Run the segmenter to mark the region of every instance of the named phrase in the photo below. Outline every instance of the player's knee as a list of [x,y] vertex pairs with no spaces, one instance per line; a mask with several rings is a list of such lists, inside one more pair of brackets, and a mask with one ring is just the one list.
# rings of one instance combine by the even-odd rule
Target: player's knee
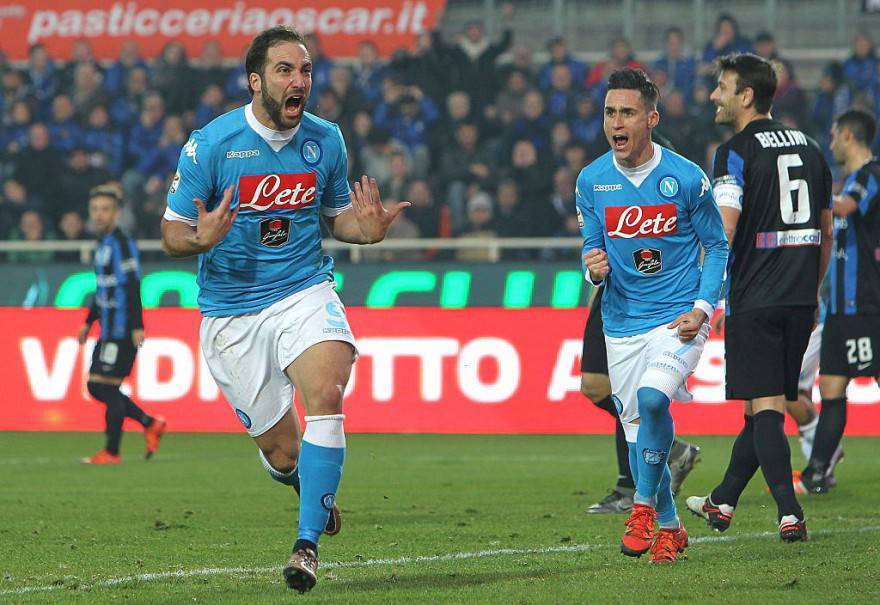
[[320,415],[337,414],[342,412],[342,402],[344,389],[343,385],[330,384],[326,384],[312,390],[307,397],[309,415]]
[[610,384],[606,376],[591,374],[582,374],[580,388],[582,394],[594,403],[605,399],[610,393]]
[[272,468],[266,468],[274,476],[272,470],[285,475],[289,474],[296,468],[298,459],[298,446],[290,447],[277,447],[266,451],[262,449],[262,460]]
[[113,391],[119,388],[118,386],[94,381],[87,381],[87,389],[89,393],[94,399],[105,402],[112,396]]
[[638,389],[637,393],[639,410],[640,416],[649,415],[655,415],[660,414],[668,410],[670,404],[670,400],[663,392],[651,387],[643,387]]

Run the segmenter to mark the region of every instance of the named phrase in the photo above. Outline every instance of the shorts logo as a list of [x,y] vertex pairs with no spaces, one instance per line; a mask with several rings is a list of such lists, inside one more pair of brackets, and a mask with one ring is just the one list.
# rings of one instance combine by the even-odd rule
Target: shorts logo
[[332,493],[327,493],[322,496],[321,501],[322,506],[328,511],[331,511],[333,507],[335,499],[335,495]]
[[250,429],[252,425],[252,422],[249,416],[243,411],[237,408],[236,407],[235,412],[237,416],[246,429]]
[[623,405],[619,398],[615,395],[612,395],[612,399],[615,406],[616,412],[617,410],[618,415],[622,414],[623,409]]
[[260,221],[260,243],[265,246],[270,247],[281,247],[289,240],[290,228],[290,219],[285,217],[275,217],[266,219]]
[[660,194],[667,198],[671,198],[678,194],[680,188],[678,180],[674,177],[670,176],[666,176],[660,181],[658,186]]
[[642,451],[643,458],[647,464],[653,465],[657,465],[662,463],[665,461],[666,455],[664,451],[645,448]]
[[343,308],[340,302],[328,302],[325,306],[325,311],[330,316],[327,320],[327,324],[332,328],[345,330],[347,333],[347,327],[348,327]]
[[636,250],[632,253],[635,269],[641,273],[648,275],[656,274],[662,270],[662,254],[661,250],[652,248],[641,248]]
[[308,139],[301,145],[301,154],[304,161],[310,165],[315,165],[319,163],[322,158],[323,153],[320,144],[316,141],[312,139]]

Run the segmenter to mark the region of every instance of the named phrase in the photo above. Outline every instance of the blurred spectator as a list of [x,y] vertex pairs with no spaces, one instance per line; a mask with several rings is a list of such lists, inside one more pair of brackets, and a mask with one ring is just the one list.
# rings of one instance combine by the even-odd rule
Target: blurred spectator
[[553,190],[550,196],[550,205],[555,211],[558,218],[555,222],[561,226],[567,216],[574,214],[575,202],[575,187],[576,173],[571,172],[566,166],[561,166],[556,169],[553,174]]
[[465,201],[467,188],[473,184],[484,188],[490,185],[494,167],[492,155],[480,141],[477,125],[473,122],[462,122],[456,130],[456,144],[446,149],[443,154],[440,170],[440,180],[447,185],[447,203],[450,209],[453,230],[461,229],[465,220]]
[[457,87],[458,75],[454,65],[450,65],[450,60],[444,53],[444,47],[438,31],[418,33],[412,49],[400,49],[393,54],[388,70],[377,76],[380,83],[380,97],[373,102],[379,102],[387,80],[391,79],[403,84],[416,86],[437,103],[441,102],[449,90]]
[[795,78],[794,74],[784,61],[773,61],[777,76],[777,87],[773,102],[773,117],[799,129],[804,129],[807,124],[809,110],[805,93]]
[[334,66],[334,62],[324,55],[323,48],[319,37],[316,33],[305,34],[305,44],[310,56],[312,63],[312,95],[309,101],[308,110],[313,110],[318,94],[330,85],[330,78],[332,70]]
[[[129,134],[126,151],[130,165],[138,162],[146,151],[156,148],[162,135],[162,131],[165,112],[165,106],[162,95],[156,93],[149,93],[143,98],[142,107],[138,121],[131,129]],[[126,190],[127,198],[131,198],[130,192]]]
[[816,136],[830,165],[834,165],[830,150],[830,133],[834,118],[848,108],[851,104],[853,96],[850,88],[845,79],[842,63],[832,62],[826,66],[819,84],[819,89],[814,101],[812,111],[812,120],[816,129]]
[[498,74],[496,70],[496,62],[501,54],[507,51],[511,45],[513,38],[511,23],[513,8],[509,2],[502,5],[502,36],[496,43],[490,43],[485,36],[484,25],[478,21],[469,22],[462,33],[458,35],[455,45],[445,45],[439,37],[435,38],[435,45],[443,44],[444,54],[447,55],[458,75],[457,85],[470,95],[475,110],[482,114],[483,107],[492,103],[498,86]]
[[676,152],[699,164],[705,144],[704,130],[688,112],[683,93],[677,90],[672,90],[662,101],[660,112],[660,121],[656,130],[659,134],[667,139]]
[[595,99],[590,93],[582,93],[577,99],[575,106],[575,115],[570,122],[573,136],[589,146],[594,146],[596,140],[603,137],[603,116]]
[[391,156],[396,151],[402,150],[400,144],[393,140],[390,134],[386,129],[379,127],[373,127],[367,137],[367,145],[361,149],[360,162],[363,173],[376,178],[377,182],[386,182],[390,179],[391,169]]
[[[492,225],[493,215],[493,207],[491,198],[488,194],[480,190],[476,190],[468,199],[467,204],[466,224],[459,235],[460,239],[494,239],[497,235]],[[483,262],[491,260],[489,249],[481,247],[477,248],[465,248],[457,249],[455,256],[458,261]]]
[[28,130],[33,120],[31,106],[27,101],[22,100],[18,100],[13,103],[9,117],[9,123],[0,131],[2,150],[8,153],[15,153],[27,146],[28,140]]
[[[498,185],[496,197],[497,201],[497,211],[495,215],[493,226],[499,237],[527,237],[532,235],[534,231],[534,218],[527,207],[521,204],[519,188],[516,182],[511,179],[503,179]],[[505,252],[505,258],[515,257],[522,258],[521,254],[509,250]]]
[[390,166],[390,178],[383,188],[383,198],[389,202],[398,202],[406,199],[405,196],[408,189],[409,183],[412,178],[409,159],[406,153],[400,151],[392,154]]
[[231,103],[235,103],[239,106],[250,103],[251,97],[248,87],[248,76],[244,67],[245,61],[245,55],[242,55],[236,67],[229,71],[224,87],[224,95]]
[[147,69],[140,67],[133,67],[128,73],[125,83],[124,94],[115,97],[109,107],[110,114],[114,123],[127,133],[137,122],[140,114],[143,100],[148,91],[149,79]]
[[371,40],[365,40],[359,43],[358,52],[358,61],[357,68],[354,72],[354,88],[372,104],[378,103],[381,96],[381,81],[385,76],[388,69],[384,61],[380,60],[377,45]]
[[714,35],[704,48],[700,68],[700,74],[707,75],[714,73],[714,61],[721,56],[735,52],[746,53],[753,51],[752,43],[748,38],[741,35],[738,22],[733,16],[727,13],[723,13],[716,19]]
[[214,84],[209,84],[202,93],[199,104],[196,108],[194,116],[194,124],[196,129],[203,127],[215,118],[224,113],[225,107],[225,100],[221,86]]
[[550,169],[545,162],[539,161],[538,153],[534,145],[528,140],[520,140],[515,143],[512,150],[510,166],[504,171],[504,176],[515,181],[519,186],[522,200],[535,220],[535,235],[548,235],[556,229],[552,208],[549,206],[548,199],[551,187]]
[[458,126],[466,121],[472,121],[478,124],[477,120],[473,119],[469,94],[462,91],[453,91],[446,97],[446,111],[444,116],[436,122],[432,134],[432,153],[435,159],[435,163],[438,163],[445,149],[455,145],[455,139]]
[[872,90],[878,83],[878,60],[872,36],[866,31],[860,31],[853,39],[853,52],[843,65],[844,76],[855,90]]
[[[37,242],[53,238],[53,233],[46,227],[42,216],[34,210],[27,210],[21,214],[19,224],[12,229],[9,238],[12,241]],[[53,253],[49,251],[35,250],[8,252],[7,257],[9,262],[18,264],[25,263],[49,263],[52,259]]]
[[338,122],[343,129],[343,133],[350,128],[351,122],[358,111],[369,109],[370,104],[367,100],[353,85],[353,77],[350,67],[340,65],[333,68],[330,75],[330,84],[327,90],[332,90],[336,95],[338,100],[340,117]]
[[[161,189],[170,174],[175,172],[182,147],[186,140],[187,133],[184,128],[182,119],[178,116],[173,115],[167,117],[162,124],[161,135],[155,146],[144,148],[132,172],[136,173],[142,186],[153,191]],[[136,202],[142,198],[142,191],[135,191],[133,175],[129,173],[126,177],[125,181],[128,198]]]
[[591,155],[583,142],[575,141],[566,146],[564,153],[565,165],[573,174],[578,174],[587,164],[601,154]]
[[349,173],[357,178],[366,172],[362,166],[362,153],[369,143],[368,139],[373,127],[372,117],[369,111],[359,111],[355,115],[352,121],[351,130],[347,132],[343,131],[344,138],[349,152]]
[[[85,229],[85,224],[81,215],[75,211],[68,211],[62,215],[58,225],[59,229],[58,241],[76,241],[88,239],[88,235]],[[54,261],[59,262],[80,262],[81,258],[80,252],[75,250],[69,251],[59,251],[54,253]]]
[[107,103],[109,99],[106,92],[101,83],[102,76],[97,70],[94,64],[88,63],[80,63],[74,73],[74,84],[71,91],[71,98],[79,119],[84,119],[96,105]]
[[18,181],[10,178],[3,183],[2,194],[0,198],[0,238],[6,239],[10,237],[10,232],[18,225],[22,214],[29,210],[39,211],[41,207],[40,203],[29,195],[24,185]]
[[149,71],[147,63],[140,55],[140,50],[136,41],[130,39],[123,42],[120,50],[119,59],[111,65],[106,72],[103,84],[106,90],[114,97],[122,95],[124,91],[129,75],[133,69],[138,68]]
[[207,40],[203,44],[193,72],[194,82],[194,91],[195,98],[199,98],[208,87],[215,86],[221,89],[225,86],[230,70],[223,65],[223,52],[218,40]]
[[57,203],[48,203],[49,215],[53,221],[59,221],[63,214],[69,211],[75,211],[86,217],[88,210],[88,201],[89,191],[96,186],[112,180],[109,172],[102,168],[97,168],[91,165],[88,153],[83,147],[78,146],[70,151],[68,158],[68,165],[60,177],[60,193]]
[[58,75],[55,65],[43,44],[35,44],[29,50],[28,81],[33,95],[42,112],[48,111],[51,101],[58,89]]
[[792,64],[780,56],[775,37],[770,31],[762,30],[755,36],[754,49],[755,54],[769,61],[784,61],[789,68]]
[[81,145],[82,131],[75,117],[75,108],[70,97],[62,94],[55,97],[52,103],[52,118],[47,124],[51,138],[51,147],[63,152],[69,152],[76,146]]
[[523,139],[529,140],[537,150],[543,152],[549,150],[549,131],[550,125],[545,110],[543,95],[535,89],[525,95],[523,101],[522,116],[513,123],[507,134],[507,142],[506,149],[511,150],[512,142]]
[[154,61],[152,77],[152,85],[160,94],[169,113],[179,114],[190,108],[196,97],[193,71],[189,64],[185,48],[180,41],[171,41],[164,46],[160,56]]
[[667,86],[680,90],[684,94],[687,101],[691,99],[697,71],[697,65],[694,57],[686,54],[684,32],[680,27],[674,26],[666,30],[664,36],[664,48],[662,54],[652,65],[652,70],[656,82],[656,72],[662,72],[666,74]]
[[545,96],[545,103],[546,111],[550,119],[567,119],[573,115],[576,96],[576,91],[573,84],[572,75],[568,65],[555,65],[552,69],[550,87]]
[[122,136],[116,129],[111,126],[107,109],[104,105],[96,105],[89,114],[86,127],[83,131],[82,144],[92,155],[92,164],[98,167],[105,168],[116,177],[120,176],[123,168],[123,163],[125,158],[124,143]]
[[38,198],[41,203],[49,205],[54,203],[59,195],[59,180],[65,168],[63,158],[58,151],[50,147],[50,136],[48,128],[42,123],[34,123],[29,130],[28,146],[23,152],[14,156],[13,178],[20,182],[30,194]]
[[103,77],[103,72],[95,56],[90,42],[84,37],[73,42],[71,49],[71,59],[66,63],[61,71],[59,87],[62,90],[67,91],[72,89],[75,83],[75,76],[78,67],[82,65],[91,65],[97,73]]
[[550,150],[552,157],[552,166],[559,166],[564,165],[565,161],[565,150],[569,144],[573,141],[573,137],[571,129],[568,123],[560,119],[552,125],[550,133]]
[[505,126],[509,125],[522,116],[522,111],[524,98],[529,89],[529,80],[526,72],[519,69],[509,71],[506,83],[504,87],[498,94],[496,98],[495,103],[499,116],[500,122]]
[[522,45],[516,45],[511,52],[511,63],[499,65],[497,69],[499,83],[503,83],[508,82],[511,72],[517,71],[523,74],[526,79],[527,84],[527,88],[538,87],[537,69],[533,62],[533,55],[532,51],[528,46]]
[[641,69],[647,72],[647,67],[642,63],[636,60],[628,40],[623,37],[616,37],[609,44],[609,58],[595,65],[589,73],[585,86],[598,98],[604,99],[608,76],[613,72],[626,67],[634,69]]
[[344,133],[348,128],[348,124],[344,122],[342,111],[342,107],[338,96],[332,88],[326,88],[317,94],[318,100],[315,106],[315,114],[328,121],[338,124]]
[[[4,111],[4,120],[7,116],[6,113],[13,105],[17,100],[27,100],[29,96],[29,90],[25,82],[24,76],[20,71],[10,68],[5,71],[2,76],[2,99],[0,99],[0,106]],[[43,113],[43,107],[40,112]]]
[[581,83],[585,81],[587,74],[587,65],[574,57],[570,52],[564,39],[560,35],[550,39],[547,46],[550,56],[550,60],[544,65],[540,69],[537,80],[538,86],[543,90],[548,90],[551,86],[553,69],[558,65],[565,65],[568,69],[571,78],[574,82]]
[[410,181],[405,195],[402,199],[411,202],[412,206],[405,211],[406,215],[418,228],[421,237],[433,238],[440,237],[440,210],[435,203],[433,195],[427,181],[423,179],[415,179]]
[[392,86],[386,90],[383,100],[377,107],[373,116],[376,127],[387,129],[393,137],[407,148],[413,160],[413,174],[420,176],[426,176],[430,162],[428,146],[428,137],[431,126],[438,117],[438,112],[433,102],[416,87]]

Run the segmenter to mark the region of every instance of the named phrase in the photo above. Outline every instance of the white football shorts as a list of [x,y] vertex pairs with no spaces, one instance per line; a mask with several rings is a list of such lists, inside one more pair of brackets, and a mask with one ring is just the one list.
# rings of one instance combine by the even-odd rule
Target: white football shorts
[[816,375],[819,369],[820,359],[821,343],[824,323],[819,323],[813,331],[812,331],[802,363],[798,386],[798,391],[807,392],[812,396],[813,389],[816,379]]
[[683,342],[679,339],[677,329],[670,329],[664,324],[642,334],[624,337],[605,336],[608,359],[608,368],[613,398],[628,442],[635,442],[638,428],[633,422],[639,418],[637,392],[640,387],[652,387],[662,392],[672,400],[677,393],[683,393],[687,378],[695,371],[709,333],[708,321],[701,328],[697,336],[691,341]]
[[305,289],[254,313],[236,316],[203,317],[200,330],[201,345],[208,368],[233,410],[252,437],[257,437],[275,425],[292,407],[294,389],[284,370],[301,354],[311,346],[324,341],[342,341],[351,344],[356,354],[356,344],[345,314],[345,309],[334,289],[334,283],[328,281]]

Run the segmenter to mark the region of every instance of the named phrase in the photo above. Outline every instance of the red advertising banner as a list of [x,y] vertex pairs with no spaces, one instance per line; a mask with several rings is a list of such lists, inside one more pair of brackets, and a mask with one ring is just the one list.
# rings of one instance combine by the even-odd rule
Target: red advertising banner
[[[518,310],[491,308],[456,309],[414,308],[373,309],[349,308],[349,318],[358,339],[360,355],[345,395],[346,428],[350,432],[414,433],[604,433],[614,430],[610,417],[590,404],[579,392],[581,341],[585,310],[537,308]],[[4,361],[0,375],[3,392],[0,398],[0,430],[103,430],[104,406],[90,399],[84,385],[94,342],[80,347],[75,338],[85,314],[79,310],[0,308],[0,356]],[[209,374],[198,345],[199,314],[193,310],[164,308],[145,311],[147,338],[126,388],[148,412],[165,415],[173,431],[243,431]],[[678,433],[733,434],[741,427],[742,404],[724,400],[723,340],[715,336],[708,342],[700,364],[689,383],[695,402],[672,404]],[[880,436],[880,392],[872,381],[857,381],[850,387],[847,434]]]
[[155,58],[169,41],[178,40],[186,46],[189,56],[197,56],[202,44],[208,39],[218,40],[227,58],[240,59],[252,38],[263,29],[278,25],[292,25],[304,33],[314,33],[319,36],[325,53],[332,57],[356,56],[359,42],[368,39],[374,41],[383,55],[389,55],[398,48],[411,46],[417,34],[433,28],[445,5],[445,0],[309,0],[293,3],[274,0],[175,0],[171,2],[160,0],[95,1],[86,3],[74,3],[57,0],[20,0],[0,7],[0,34],[3,40],[2,48],[10,60],[27,60],[29,47],[38,43],[44,44],[52,57],[64,60],[70,59],[72,44],[81,38],[90,42],[99,60],[115,60],[122,45],[127,40],[137,41],[144,57]]

